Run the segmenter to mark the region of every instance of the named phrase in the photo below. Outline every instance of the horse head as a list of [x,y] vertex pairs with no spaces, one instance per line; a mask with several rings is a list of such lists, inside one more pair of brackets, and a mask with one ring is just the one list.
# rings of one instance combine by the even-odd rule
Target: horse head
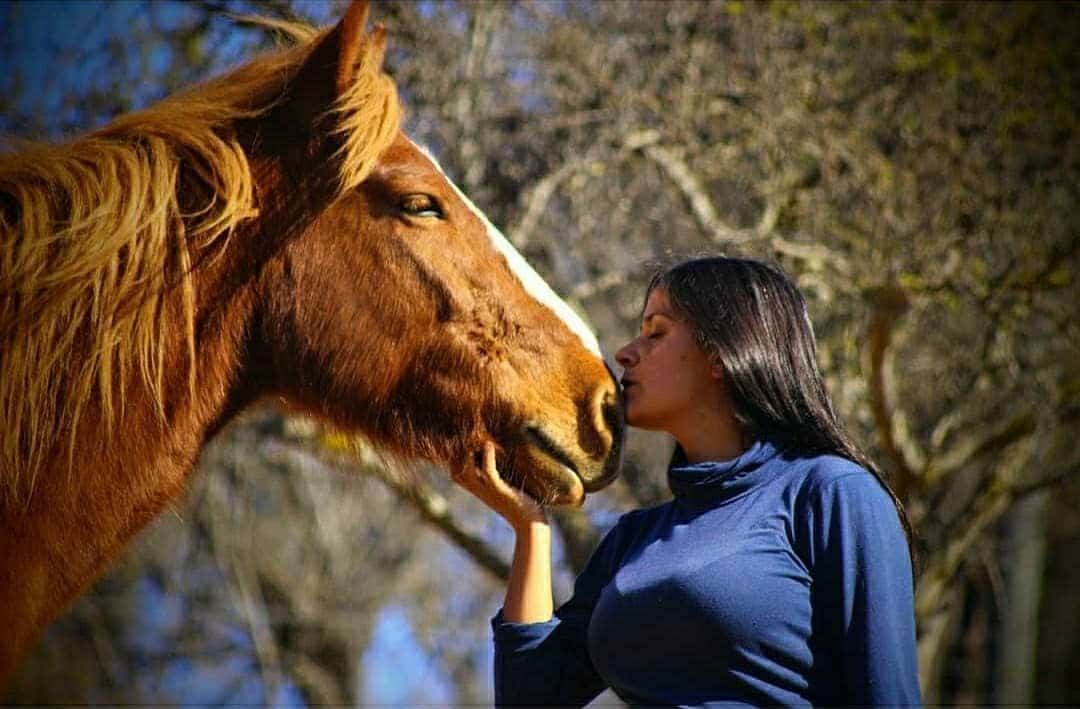
[[[601,357],[595,336],[440,168],[434,157],[407,137],[387,115],[386,100],[375,91],[384,42],[381,28],[366,33],[366,5],[354,4],[337,27],[321,39],[269,120],[312,126],[301,140],[287,130],[290,147],[263,139],[261,149],[303,155],[289,168],[280,159],[270,174],[292,173],[293,184],[319,182],[312,174],[348,173],[350,130],[364,130],[369,135],[393,128],[386,146],[344,188],[339,180],[324,209],[296,221],[303,224],[267,262],[258,285],[249,344],[251,374],[274,395],[345,428],[362,432],[384,451],[453,466],[475,452],[488,438],[496,443],[502,473],[544,502],[575,504],[613,479],[618,470],[623,429],[616,382]],[[355,106],[353,127],[342,122],[350,92],[355,96],[358,81],[367,104]],[[278,191],[290,183],[279,179]]]

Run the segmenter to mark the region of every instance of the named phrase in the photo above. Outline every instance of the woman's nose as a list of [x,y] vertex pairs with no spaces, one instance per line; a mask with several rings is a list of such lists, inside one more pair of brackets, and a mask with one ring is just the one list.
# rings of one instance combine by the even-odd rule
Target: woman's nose
[[632,366],[636,359],[633,353],[633,342],[630,342],[617,351],[615,355],[615,360],[624,370]]

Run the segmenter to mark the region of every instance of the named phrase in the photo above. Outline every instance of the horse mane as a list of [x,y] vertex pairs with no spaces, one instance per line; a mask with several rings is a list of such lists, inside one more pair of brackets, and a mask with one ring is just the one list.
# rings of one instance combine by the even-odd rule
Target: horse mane
[[[296,43],[255,59],[222,76],[179,93],[64,144],[8,140],[17,151],[0,153],[0,376],[0,504],[30,500],[38,472],[66,436],[69,468],[74,458],[77,423],[95,397],[105,434],[111,431],[118,411],[123,416],[127,378],[137,372],[164,422],[164,350],[171,328],[162,327],[158,318],[178,305],[183,317],[189,391],[195,390],[195,287],[191,269],[208,247],[225,248],[235,228],[258,214],[252,171],[233,124],[238,120],[260,116],[275,106],[316,46],[329,32],[282,21],[255,19],[260,24],[282,31]],[[355,58],[355,72],[326,116],[341,144],[337,154],[337,194],[355,187],[366,178],[399,129],[401,111],[394,83],[381,70],[384,41],[381,29],[373,31]],[[181,177],[196,181],[208,197],[194,209],[182,207],[178,193]]]

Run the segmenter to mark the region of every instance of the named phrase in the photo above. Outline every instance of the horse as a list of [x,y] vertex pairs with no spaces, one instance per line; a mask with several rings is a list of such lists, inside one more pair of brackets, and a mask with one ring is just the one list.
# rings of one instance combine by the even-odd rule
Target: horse
[[336,26],[319,31],[291,26],[294,43],[62,144],[24,143],[0,155],[0,623],[0,687],[46,626],[98,577],[136,532],[182,493],[205,443],[232,418],[257,402],[270,400],[366,438],[389,456],[453,467],[493,440],[501,472],[545,504],[577,504],[617,476],[624,434],[619,389],[592,333],[444,173],[433,156],[403,133],[397,87],[383,69],[385,28],[368,28],[367,0],[352,3]]

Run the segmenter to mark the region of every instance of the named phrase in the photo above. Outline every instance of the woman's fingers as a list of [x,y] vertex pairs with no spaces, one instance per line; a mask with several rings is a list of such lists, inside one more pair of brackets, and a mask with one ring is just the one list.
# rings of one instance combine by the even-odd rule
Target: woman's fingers
[[503,496],[517,498],[523,494],[520,490],[507,483],[498,470],[496,463],[496,448],[494,442],[488,441],[484,444],[481,454],[481,467],[479,472],[483,475],[486,484]]
[[482,460],[483,470],[491,479],[501,481],[501,477],[498,472],[496,465],[496,455],[495,444],[489,440],[484,442],[482,453]]
[[499,473],[496,461],[496,446],[491,440],[485,441],[480,451],[470,456],[451,471],[451,476],[455,483],[466,489],[502,516],[512,522],[523,520],[546,520],[540,504],[525,492],[506,482]]
[[517,498],[521,493],[506,482],[500,474],[496,464],[496,445],[490,440],[484,442],[480,455],[480,465],[476,470],[478,481],[482,486],[504,498]]
[[451,470],[452,481],[483,498],[488,498],[493,490],[498,490],[502,481],[495,463],[495,445],[488,440],[476,455],[470,456]]

